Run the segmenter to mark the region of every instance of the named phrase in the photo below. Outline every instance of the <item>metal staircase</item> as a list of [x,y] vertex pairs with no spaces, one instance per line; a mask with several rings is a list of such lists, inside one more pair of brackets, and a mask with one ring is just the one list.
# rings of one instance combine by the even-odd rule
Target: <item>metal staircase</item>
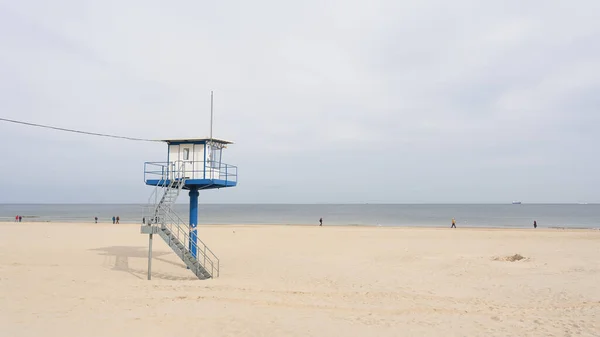
[[[219,276],[219,260],[215,254],[198,238],[194,242],[190,240],[190,228],[188,224],[176,214],[173,208],[174,204],[185,185],[185,178],[180,178],[175,171],[170,179],[163,179],[151,196],[149,200],[155,199],[154,205],[146,208],[144,213],[150,217],[144,216],[146,224],[142,226],[141,231],[144,234],[158,234],[169,246],[195,275],[200,279],[214,278]],[[157,198],[162,190],[162,195],[159,201]]]

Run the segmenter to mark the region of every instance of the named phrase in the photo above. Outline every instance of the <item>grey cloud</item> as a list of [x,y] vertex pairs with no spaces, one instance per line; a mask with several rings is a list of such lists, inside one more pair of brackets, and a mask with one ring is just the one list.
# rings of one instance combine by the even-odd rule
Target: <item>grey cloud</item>
[[[490,3],[478,1],[355,1],[249,2],[69,1],[50,3],[34,0],[14,2],[0,1],[0,28],[11,33],[0,35],[0,104],[6,117],[94,131],[153,138],[208,136],[209,90],[216,90],[216,135],[236,141],[225,154],[226,161],[240,166],[240,185],[233,189],[204,193],[205,202],[505,202],[516,198],[534,202],[597,200],[594,190],[599,162],[592,154],[600,137],[594,125],[598,125],[600,63],[598,2],[508,1]],[[1,182],[18,192],[0,198],[0,202],[42,201],[47,202],[142,202],[150,191],[141,182],[142,162],[164,159],[165,145],[128,143],[0,124],[0,132],[6,145],[0,154],[13,160],[0,166]],[[28,192],[37,186],[62,193],[43,193],[34,197]],[[77,193],[83,186],[90,191],[83,197]],[[14,172],[14,161],[24,168]],[[63,182],[77,181],[77,188]]]

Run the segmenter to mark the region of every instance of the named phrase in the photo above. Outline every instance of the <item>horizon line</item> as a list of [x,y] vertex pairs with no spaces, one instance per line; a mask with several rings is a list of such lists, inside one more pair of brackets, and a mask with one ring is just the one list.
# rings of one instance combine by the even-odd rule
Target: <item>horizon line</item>
[[[408,202],[316,202],[312,203],[308,202],[293,202],[289,203],[275,202],[223,202],[219,203],[211,202],[204,202],[199,205],[510,205],[514,206],[531,205],[595,205],[600,204],[600,202],[523,202],[519,204],[494,202]],[[149,203],[124,202],[118,203],[96,202],[51,202],[29,203],[12,203],[0,203],[0,205],[146,205]],[[188,203],[183,202],[174,204],[181,205],[187,205]]]

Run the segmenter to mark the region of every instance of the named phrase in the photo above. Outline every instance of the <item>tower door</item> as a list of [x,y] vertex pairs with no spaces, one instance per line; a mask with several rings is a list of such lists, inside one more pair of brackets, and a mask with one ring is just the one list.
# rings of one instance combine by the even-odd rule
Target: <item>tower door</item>
[[193,179],[193,151],[193,145],[180,145],[180,169],[183,177],[187,179]]

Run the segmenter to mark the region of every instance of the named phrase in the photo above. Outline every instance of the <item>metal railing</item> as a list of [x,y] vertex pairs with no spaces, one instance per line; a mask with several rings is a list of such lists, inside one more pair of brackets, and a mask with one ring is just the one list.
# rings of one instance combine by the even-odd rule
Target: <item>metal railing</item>
[[[195,242],[190,240],[189,225],[182,219],[177,214],[172,207],[174,203],[184,186],[186,178],[183,176],[187,162],[183,162],[181,166],[182,170],[176,170],[170,175],[170,179],[160,179],[148,200],[148,206],[145,207],[142,212],[147,225],[160,225],[162,229],[167,229],[170,233],[169,240],[173,237],[183,246],[181,259],[185,259],[184,253],[192,255],[192,251],[196,251],[195,259],[198,263],[205,271],[209,272],[211,277],[219,277],[220,266],[220,262],[217,256],[208,247],[202,240],[195,236]],[[164,191],[159,201],[159,191]],[[195,274],[198,275],[198,269]]]
[[150,225],[152,219],[156,216],[155,211],[159,201],[158,197],[159,191],[163,191],[166,187],[167,180],[162,180],[154,187],[152,192],[148,199],[148,202],[142,207],[141,216],[142,214],[143,223]]
[[[164,220],[161,224],[162,227],[168,229],[171,233],[180,243],[184,245],[183,251],[187,251],[190,255],[194,249],[197,253],[195,257],[197,261],[206,271],[210,273],[211,277],[219,277],[220,261],[214,252],[196,235],[196,242],[190,240],[190,231],[187,223],[174,212],[166,211],[168,212],[160,212]],[[185,256],[181,256],[182,260]]]
[[[153,223],[158,223],[157,219],[158,215],[158,205],[164,201],[168,194],[173,188],[177,183],[179,184],[177,192],[177,196],[178,196],[185,182],[177,179],[168,180],[164,179],[159,180],[148,199],[148,201],[146,205],[142,207],[142,216],[144,223],[148,224]],[[160,192],[163,192],[161,196],[159,200],[159,197]]]
[[179,177],[189,179],[198,179],[221,180],[227,182],[237,182],[237,166],[230,165],[220,162],[190,161],[175,161],[173,162],[146,162],[144,165],[144,180],[170,180]]

